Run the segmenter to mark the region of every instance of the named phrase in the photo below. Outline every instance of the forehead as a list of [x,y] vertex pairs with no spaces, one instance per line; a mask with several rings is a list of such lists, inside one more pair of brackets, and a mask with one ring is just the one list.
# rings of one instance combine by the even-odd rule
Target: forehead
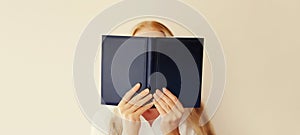
[[155,37],[165,37],[165,34],[161,31],[157,29],[151,28],[142,28],[140,29],[136,32],[134,36],[140,36]]

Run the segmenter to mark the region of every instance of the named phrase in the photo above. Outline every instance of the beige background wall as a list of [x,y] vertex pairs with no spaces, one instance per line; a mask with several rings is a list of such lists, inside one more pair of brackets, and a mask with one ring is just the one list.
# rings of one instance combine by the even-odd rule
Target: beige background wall
[[[209,0],[185,0],[186,3],[192,5],[205,15],[208,21],[214,29],[222,42],[227,62],[227,83],[222,104],[213,119],[214,125],[218,134],[231,135],[300,134],[298,129],[300,118],[300,98],[300,87],[299,82],[300,70],[299,54],[300,46],[300,0],[229,0],[225,1]],[[117,0],[70,1],[53,0],[41,1],[37,0],[17,1],[1,0],[0,9],[0,63],[0,108],[0,134],[7,135],[27,134],[34,135],[59,135],[63,134],[70,135],[85,135],[90,133],[90,125],[81,112],[75,98],[72,76],[72,65],[75,48],[81,33],[90,20],[102,10]]]

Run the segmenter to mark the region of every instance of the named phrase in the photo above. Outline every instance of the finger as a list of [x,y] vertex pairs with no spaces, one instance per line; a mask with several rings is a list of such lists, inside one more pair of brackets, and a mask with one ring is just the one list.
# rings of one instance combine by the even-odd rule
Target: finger
[[139,100],[136,104],[138,106],[142,106],[143,105],[152,99],[153,95],[152,94],[148,94],[147,96]]
[[132,105],[135,105],[137,102],[148,94],[150,90],[148,89],[149,88],[145,89],[141,92],[132,98],[128,103]]
[[128,109],[127,109],[126,113],[131,113],[136,111],[137,110],[143,105],[147,102],[151,100],[152,98],[152,94],[150,94],[148,95],[142,99],[141,99],[136,103],[133,105]]
[[166,113],[163,109],[157,102],[154,98],[154,102],[153,100],[155,106],[158,111],[162,116],[166,114]]
[[122,106],[126,104],[131,98],[135,93],[135,92],[139,90],[140,86],[140,83],[136,83],[138,84],[134,84],[136,85],[128,91],[123,97],[119,104],[118,105],[118,106]]
[[181,103],[176,96],[171,93],[168,89],[164,88],[163,87],[163,92],[174,102],[176,106],[180,111],[180,112],[184,112],[184,109]]
[[146,104],[145,106],[141,107],[135,111],[135,114],[139,115],[143,114],[146,110],[150,109],[153,105],[153,102]]
[[167,96],[159,90],[156,91],[156,92],[159,97],[169,106],[167,107],[172,109],[171,110],[175,107],[175,103]]
[[132,112],[136,110],[135,109],[139,108],[141,106],[136,105],[136,104],[140,99],[144,97],[149,93],[149,89],[146,89],[142,91],[142,92],[135,96],[129,101],[124,105],[123,109],[127,111],[128,109],[133,108],[133,110],[131,110]]
[[157,95],[157,93],[153,94],[153,96],[155,100],[157,103],[158,104],[159,104],[164,111],[165,112],[167,113],[170,112],[170,109],[169,109],[167,104]]
[[171,93],[168,89],[164,88],[162,88],[165,95],[166,95],[175,103],[176,103],[178,99],[177,98],[176,96]]

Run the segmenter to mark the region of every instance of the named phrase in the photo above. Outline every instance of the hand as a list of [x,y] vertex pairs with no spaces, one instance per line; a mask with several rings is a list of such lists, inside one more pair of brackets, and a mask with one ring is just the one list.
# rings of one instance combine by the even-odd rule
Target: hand
[[175,95],[173,95],[170,91],[165,88],[163,88],[163,92],[159,91],[161,90],[156,90],[155,94],[153,95],[154,99],[154,104],[162,117],[161,125],[161,129],[164,135],[165,134],[179,134],[179,132],[178,127],[182,116],[184,112],[184,109],[182,105]]
[[132,135],[138,135],[141,124],[140,121],[140,115],[141,115],[147,110],[153,106],[153,102],[149,103],[145,105],[144,104],[148,102],[148,101],[152,99],[152,94],[149,94],[149,89],[146,89],[144,90],[140,93],[133,97],[134,94],[138,91],[140,87],[140,83],[138,83],[130,90],[126,93],[118,105],[118,109],[120,114],[122,118],[123,127],[123,131],[125,134]]

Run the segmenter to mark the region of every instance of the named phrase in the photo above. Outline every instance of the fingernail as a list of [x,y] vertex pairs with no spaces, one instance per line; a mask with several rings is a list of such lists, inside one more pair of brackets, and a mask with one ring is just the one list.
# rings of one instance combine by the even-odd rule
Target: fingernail
[[156,89],[156,92],[160,90],[158,89]]
[[156,92],[158,96],[159,94],[159,96],[163,94],[160,90],[157,89]]
[[140,84],[141,83],[136,83],[135,86],[139,86]]
[[143,91],[145,93],[149,93],[149,89],[148,88]]
[[165,92],[168,90],[164,87],[162,88],[164,93]]

